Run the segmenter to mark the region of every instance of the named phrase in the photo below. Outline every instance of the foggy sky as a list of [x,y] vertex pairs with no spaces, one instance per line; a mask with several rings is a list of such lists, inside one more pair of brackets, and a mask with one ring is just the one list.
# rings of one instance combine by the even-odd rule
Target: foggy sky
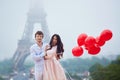
[[[64,56],[64,58],[69,58],[73,57],[71,51],[74,46],[77,46],[77,41],[76,41],[79,34],[84,33],[88,34],[88,35],[96,37],[97,36],[101,34],[99,33],[105,29],[109,29],[112,30],[113,34],[113,35],[112,39],[105,44],[102,48],[101,51],[98,56],[104,56],[109,55],[120,54],[120,39],[120,30],[119,32],[120,26],[120,1],[118,0],[44,0],[44,6],[47,16],[48,17],[46,17],[50,33],[50,35],[53,35],[55,33],[59,34],[61,37],[64,44],[65,51]],[[30,0],[0,0],[0,60],[2,60],[5,58],[7,58],[12,57],[17,47],[17,41],[21,39],[24,29],[27,17],[27,14],[29,10],[30,6]],[[92,55],[87,54],[87,51],[83,50],[85,51],[83,55],[80,57],[89,57]],[[41,29],[37,27],[41,25],[38,25],[36,23],[35,28],[33,34],[34,36],[34,32]]]

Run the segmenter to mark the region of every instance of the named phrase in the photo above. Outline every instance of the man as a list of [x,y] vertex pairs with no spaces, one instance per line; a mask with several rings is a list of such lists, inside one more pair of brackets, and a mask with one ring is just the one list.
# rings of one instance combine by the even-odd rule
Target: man
[[43,70],[44,63],[44,59],[45,53],[44,53],[46,45],[46,44],[42,42],[44,35],[42,31],[38,31],[35,33],[35,37],[36,43],[31,46],[30,51],[33,61],[34,59],[35,67],[35,80],[42,80]]

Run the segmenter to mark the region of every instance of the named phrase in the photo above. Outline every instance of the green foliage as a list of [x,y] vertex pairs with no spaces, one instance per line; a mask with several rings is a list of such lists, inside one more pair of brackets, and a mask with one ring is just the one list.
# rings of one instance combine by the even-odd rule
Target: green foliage
[[0,75],[0,80],[5,80],[1,77]]
[[13,68],[12,64],[12,60],[10,59],[6,59],[8,60],[1,61],[0,64],[0,74],[8,74],[12,72]]
[[100,64],[98,63],[96,63],[92,66],[91,67],[89,70],[91,72],[95,71],[99,69],[102,69],[104,67]]
[[68,71],[70,72],[68,73],[81,73],[85,71],[88,71],[91,66],[96,63],[98,63],[105,66],[109,64],[111,62],[105,58],[100,58],[102,59],[95,57],[94,57],[90,59],[86,59],[78,58],[68,59],[64,61],[61,61],[62,66]]
[[120,55],[119,57],[118,55],[117,60],[112,61],[111,64],[120,64]]
[[32,62],[28,62],[30,61],[24,63],[24,65],[25,69],[29,69],[33,67],[34,65],[34,63]]
[[[83,80],[81,78],[83,77],[79,75],[77,75],[86,71],[89,71],[89,69],[92,65],[96,64],[95,65],[101,66],[98,68],[102,69],[103,68],[102,65],[105,66],[106,66],[111,63],[110,62],[108,59],[104,58],[101,58],[93,57],[90,59],[86,59],[78,58],[68,59],[64,61],[61,61],[61,63],[64,69],[66,69],[70,74],[73,79],[78,80]],[[95,68],[97,71],[97,68],[93,67],[93,71],[92,69],[93,72]],[[91,77],[91,79],[89,78],[91,80],[93,79]]]
[[[73,79],[77,80],[81,80],[81,76],[79,74],[89,70],[89,69],[93,64],[98,63],[101,65],[104,65],[105,66],[109,64],[110,62],[110,61],[104,58],[104,60],[102,57],[102,59],[95,57],[94,57],[90,59],[86,59],[78,58],[68,59],[64,61],[61,61],[61,63],[64,69],[68,71],[66,72],[69,72],[70,76],[72,76]],[[13,70],[13,64],[11,59],[7,60],[5,60],[0,62],[0,74],[5,75],[10,74]],[[25,72],[26,71],[28,71],[35,65],[31,62],[28,61],[24,63]],[[2,80],[1,78],[0,80]]]
[[34,63],[30,61],[28,61],[24,63],[24,72],[29,72],[33,67],[34,69]]
[[91,73],[91,75],[93,79],[94,80],[120,80],[120,75],[119,77],[120,71],[120,57],[117,58],[117,59],[111,62],[112,63],[107,66],[105,66],[105,67],[99,64],[96,64],[94,65],[89,69]]
[[75,80],[82,80],[81,77],[76,74],[74,74],[70,76]]

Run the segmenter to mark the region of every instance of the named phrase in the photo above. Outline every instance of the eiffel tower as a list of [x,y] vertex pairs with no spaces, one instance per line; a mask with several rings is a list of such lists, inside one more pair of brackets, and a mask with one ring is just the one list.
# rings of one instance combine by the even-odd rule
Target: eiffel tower
[[44,42],[48,42],[50,38],[49,33],[49,31],[46,20],[46,15],[43,5],[43,1],[41,0],[31,0],[31,3],[30,8],[27,15],[27,19],[24,30],[21,40],[18,41],[17,49],[16,50],[14,54],[12,60],[13,58],[13,64],[14,70],[22,70],[24,68],[23,65],[26,58],[30,53],[29,50],[30,46],[33,44],[33,40],[32,38],[34,26],[35,23],[39,23],[41,24],[41,28],[44,34]]

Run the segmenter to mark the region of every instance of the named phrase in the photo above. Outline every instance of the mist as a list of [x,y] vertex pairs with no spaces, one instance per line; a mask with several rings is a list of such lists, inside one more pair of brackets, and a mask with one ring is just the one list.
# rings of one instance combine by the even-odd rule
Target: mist
[[[111,40],[106,43],[101,49],[100,53],[98,55],[94,55],[99,57],[104,56],[102,57],[109,55],[116,55],[120,53],[120,45],[119,41],[120,37],[120,33],[119,29],[120,23],[120,1],[118,0],[44,0],[43,3],[45,11],[47,15],[46,18],[50,33],[51,36],[55,33],[59,34],[64,44],[65,51],[64,53],[64,57],[65,59],[69,58],[73,58],[75,56],[73,56],[71,51],[74,46],[77,46],[77,38],[79,34],[84,33],[95,37],[101,34],[99,33],[105,29],[109,29],[113,32],[113,36]],[[18,40],[20,40],[22,36],[26,22],[27,18],[27,14],[30,8],[32,7],[30,3],[30,0],[18,0],[20,1],[14,0],[0,0],[0,60],[1,60],[12,57],[17,47]],[[90,57],[92,56],[88,54],[87,51],[84,50],[84,54],[81,56],[79,57],[83,58]],[[33,32],[33,36],[37,30],[41,30],[40,25],[38,24],[33,25],[36,26]]]

